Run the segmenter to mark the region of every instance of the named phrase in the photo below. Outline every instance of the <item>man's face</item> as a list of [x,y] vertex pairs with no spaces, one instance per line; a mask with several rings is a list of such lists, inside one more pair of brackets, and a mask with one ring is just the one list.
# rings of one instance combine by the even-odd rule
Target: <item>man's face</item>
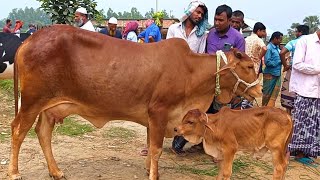
[[257,33],[256,33],[259,38],[265,38],[267,35],[266,30],[258,30]]
[[191,22],[195,25],[198,25],[200,21],[201,22],[203,20],[204,16],[204,11],[202,7],[197,7],[195,11],[191,14],[189,18],[190,18]]
[[81,27],[84,23],[85,17],[86,19],[85,15],[82,14],[78,12],[76,12],[75,15],[74,19],[76,26]]
[[231,20],[231,24],[230,24],[231,26],[239,31],[240,31],[240,30],[243,26],[244,22],[243,17],[240,17],[232,16]]
[[9,28],[10,27],[12,26],[12,22],[10,21],[8,24]]
[[109,30],[112,31],[116,31],[117,25],[115,24],[108,23]]
[[296,29],[295,28],[294,34],[297,39],[299,37],[303,34],[300,32]]
[[230,23],[230,19],[227,18],[227,16],[226,12],[223,12],[219,15],[215,15],[214,20],[214,25],[216,29],[219,33],[219,31],[224,31],[228,29]]
[[275,43],[276,45],[280,45],[282,41],[283,37],[283,36],[278,37],[280,38],[275,38]]

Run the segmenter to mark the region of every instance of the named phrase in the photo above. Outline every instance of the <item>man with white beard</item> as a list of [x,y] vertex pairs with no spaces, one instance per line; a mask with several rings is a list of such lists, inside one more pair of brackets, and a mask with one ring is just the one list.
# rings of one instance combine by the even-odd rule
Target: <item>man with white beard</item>
[[80,7],[76,10],[75,15],[75,19],[74,17],[75,23],[76,26],[81,28],[82,29],[83,29],[95,32],[95,29],[92,23],[88,18],[88,14],[86,9],[82,7]]

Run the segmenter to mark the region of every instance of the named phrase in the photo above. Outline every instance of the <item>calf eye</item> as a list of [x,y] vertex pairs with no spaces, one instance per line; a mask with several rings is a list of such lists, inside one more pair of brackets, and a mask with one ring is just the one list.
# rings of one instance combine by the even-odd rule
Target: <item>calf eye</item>
[[193,124],[193,122],[191,121],[186,122],[189,124]]

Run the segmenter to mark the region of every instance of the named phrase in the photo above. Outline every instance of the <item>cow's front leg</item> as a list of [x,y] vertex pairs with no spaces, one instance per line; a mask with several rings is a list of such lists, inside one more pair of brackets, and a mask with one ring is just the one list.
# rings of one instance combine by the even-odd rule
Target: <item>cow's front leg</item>
[[39,119],[36,128],[36,132],[42,149],[46,159],[49,171],[49,175],[54,179],[62,179],[64,176],[63,172],[59,169],[53,156],[51,144],[52,134],[53,129],[55,124],[55,120],[53,117],[49,117],[45,112],[42,112],[39,117]]
[[[154,112],[150,112],[149,131],[150,145],[149,149],[148,158],[146,159],[150,158],[150,171],[149,178],[150,180],[154,180],[158,179],[159,176],[158,171],[158,165],[159,159],[162,153],[162,150],[164,135],[166,128],[168,120],[167,119],[167,112],[165,111],[158,111]],[[147,167],[148,169],[148,164]]]

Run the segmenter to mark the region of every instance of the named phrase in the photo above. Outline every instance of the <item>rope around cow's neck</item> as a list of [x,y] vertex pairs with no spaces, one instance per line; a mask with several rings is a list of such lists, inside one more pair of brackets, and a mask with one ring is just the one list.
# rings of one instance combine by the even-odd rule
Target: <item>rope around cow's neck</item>
[[[220,50],[216,52],[217,58],[217,71],[218,73],[219,72],[221,63],[221,56],[224,61],[226,65],[227,63],[227,58],[223,51]],[[215,96],[217,96],[221,94],[220,83],[220,75],[221,74],[217,73],[216,78],[216,85],[215,92]]]

